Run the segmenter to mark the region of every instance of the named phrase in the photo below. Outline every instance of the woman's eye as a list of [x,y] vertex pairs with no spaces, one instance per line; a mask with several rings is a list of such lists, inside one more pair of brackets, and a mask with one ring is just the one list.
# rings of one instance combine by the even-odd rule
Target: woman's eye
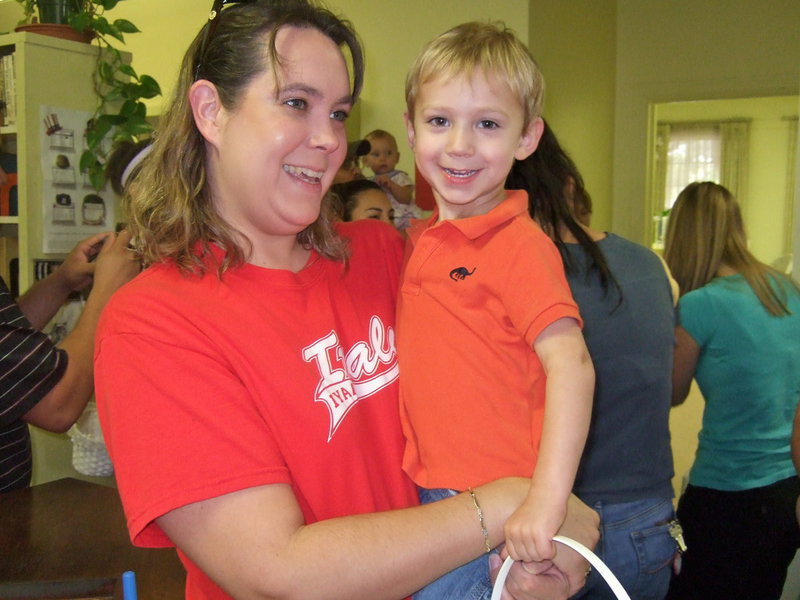
[[298,98],[293,98],[286,100],[285,104],[291,107],[299,110],[303,110],[307,108],[307,103],[305,100]]
[[486,119],[479,122],[479,126],[480,128],[489,129],[495,129],[500,126],[494,121]]
[[345,122],[348,117],[349,116],[347,112],[343,110],[336,110],[338,111],[333,111],[331,114],[331,119],[338,121]]

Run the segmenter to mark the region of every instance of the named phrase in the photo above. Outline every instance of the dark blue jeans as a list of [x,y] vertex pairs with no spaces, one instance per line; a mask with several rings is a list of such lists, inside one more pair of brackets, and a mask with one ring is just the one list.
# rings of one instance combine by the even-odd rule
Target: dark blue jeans
[[[667,523],[675,516],[671,499],[647,499],[628,503],[608,504],[599,502],[592,506],[599,514],[601,521],[601,537],[595,552],[614,574],[633,600],[663,600],[669,588],[673,560],[678,546],[669,534]],[[615,600],[615,596],[603,578],[594,569],[587,579],[586,585],[573,598],[587,600]]]

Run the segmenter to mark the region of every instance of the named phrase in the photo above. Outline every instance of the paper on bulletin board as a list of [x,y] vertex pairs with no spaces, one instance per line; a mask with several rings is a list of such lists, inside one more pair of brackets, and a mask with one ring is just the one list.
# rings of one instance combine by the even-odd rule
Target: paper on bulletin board
[[81,154],[85,148],[85,133],[87,121],[93,116],[87,111],[72,110],[42,105],[40,109],[41,125],[42,209],[42,251],[46,253],[68,253],[80,241],[94,234],[113,229],[115,197],[109,186],[98,192],[91,185],[87,175],[80,172],[79,163]]

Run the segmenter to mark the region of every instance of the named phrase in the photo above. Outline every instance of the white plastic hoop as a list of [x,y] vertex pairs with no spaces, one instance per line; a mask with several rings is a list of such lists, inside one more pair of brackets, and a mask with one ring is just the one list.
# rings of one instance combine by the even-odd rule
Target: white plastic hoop
[[[580,553],[605,580],[618,599],[619,600],[630,600],[629,596],[619,581],[601,559],[595,555],[592,551],[580,543],[570,538],[561,535],[553,537],[553,540],[569,547]],[[507,557],[498,573],[494,586],[491,600],[500,600],[508,573],[514,561],[511,557]]]

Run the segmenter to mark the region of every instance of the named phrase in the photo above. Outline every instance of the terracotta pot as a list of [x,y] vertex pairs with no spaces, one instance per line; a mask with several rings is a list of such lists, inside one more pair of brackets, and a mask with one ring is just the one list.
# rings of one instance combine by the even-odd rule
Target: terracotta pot
[[93,32],[80,32],[68,25],[49,23],[31,23],[33,24],[22,25],[15,28],[15,31],[23,31],[65,39],[85,43],[90,43],[94,37]]

